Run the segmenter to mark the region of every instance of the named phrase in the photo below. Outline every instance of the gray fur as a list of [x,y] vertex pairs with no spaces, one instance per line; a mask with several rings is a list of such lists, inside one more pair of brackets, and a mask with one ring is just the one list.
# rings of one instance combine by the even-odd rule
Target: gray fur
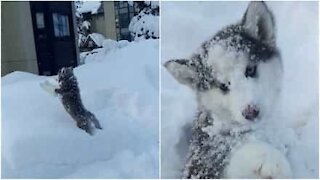
[[210,179],[223,178],[225,166],[228,164],[229,159],[229,155],[233,148],[242,143],[246,137],[247,133],[251,131],[251,129],[225,129],[220,131],[216,133],[210,134],[206,131],[206,128],[214,128],[214,120],[207,111],[201,110],[198,114],[197,119],[194,123],[192,130],[192,137],[191,142],[189,148],[189,152],[188,157],[183,174],[183,178]]
[[102,129],[102,128],[99,122],[93,113],[92,113],[85,108],[81,100],[80,94],[80,90],[78,86],[77,80],[74,74],[73,75],[73,70],[70,66],[70,68],[62,68],[58,73],[58,79],[60,88],[54,90],[57,94],[61,95],[61,100],[63,105],[65,109],[76,122],[78,127],[84,130],[91,135],[93,134],[93,129],[90,123],[94,123],[95,128]]

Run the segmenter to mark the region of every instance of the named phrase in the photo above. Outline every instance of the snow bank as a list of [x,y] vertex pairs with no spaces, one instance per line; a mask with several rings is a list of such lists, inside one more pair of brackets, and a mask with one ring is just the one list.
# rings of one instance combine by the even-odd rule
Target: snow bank
[[96,115],[103,127],[103,131],[98,131],[93,137],[78,129],[72,118],[67,114],[59,100],[42,90],[39,84],[46,80],[51,80],[55,77],[48,77],[33,75],[28,73],[16,72],[6,75],[2,79],[2,178],[158,178],[158,64],[158,50],[159,46],[157,40],[150,40],[130,43],[125,47],[100,56],[96,61],[77,67],[74,71],[79,83],[82,99],[85,106]]
[[128,45],[129,43],[129,41],[125,40],[116,41],[111,39],[107,39],[103,41],[102,44],[103,48],[107,50],[111,50],[124,47]]
[[89,63],[93,61],[104,59],[107,55],[109,53],[113,51],[117,51],[119,49],[127,46],[130,44],[129,41],[125,40],[117,41],[110,39],[106,39],[102,41],[102,48],[95,49],[89,52],[84,52],[80,53],[80,59],[82,64],[85,63]]
[[[278,136],[273,135],[274,140],[286,140],[291,146],[289,153],[289,158],[295,178],[317,178],[319,173],[318,156],[318,126],[318,63],[319,59],[318,28],[318,7],[317,2],[266,2],[275,15],[277,29],[277,42],[282,54],[284,69],[284,76],[283,93],[281,99],[283,113],[281,122],[276,122],[285,126],[290,130],[281,132]],[[161,5],[161,32],[162,64],[170,59],[187,57],[197,49],[201,44],[224,26],[238,22],[247,8],[248,2],[162,2]],[[182,128],[185,124],[194,120],[196,108],[196,102],[193,92],[173,79],[166,69],[162,67],[161,71],[162,87],[162,105],[161,109],[162,123],[162,143],[161,147],[162,155],[162,178],[178,178],[184,162],[185,155],[177,154],[175,147],[179,141],[179,137],[182,132]]]

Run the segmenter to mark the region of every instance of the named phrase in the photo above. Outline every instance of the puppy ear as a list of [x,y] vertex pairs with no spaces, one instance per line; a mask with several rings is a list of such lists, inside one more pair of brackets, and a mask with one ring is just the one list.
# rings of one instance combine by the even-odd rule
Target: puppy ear
[[59,73],[65,73],[66,69],[67,68],[63,67],[59,70]]
[[199,80],[198,73],[197,73],[193,63],[189,60],[185,59],[175,59],[177,60],[173,60],[167,61],[164,65],[164,66],[176,80],[180,83],[188,86],[192,88],[195,88],[196,82]]
[[271,46],[275,46],[275,40],[276,42],[275,33],[275,24],[273,16],[271,12],[268,8],[265,2],[259,1],[255,2],[250,2],[242,20],[242,25],[251,36]]

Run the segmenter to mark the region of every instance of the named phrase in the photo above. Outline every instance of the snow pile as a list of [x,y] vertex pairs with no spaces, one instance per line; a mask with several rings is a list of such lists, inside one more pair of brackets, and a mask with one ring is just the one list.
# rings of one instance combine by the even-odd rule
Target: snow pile
[[[277,44],[281,51],[283,61],[284,71],[283,92],[281,97],[282,115],[281,121],[273,122],[280,127],[284,125],[287,129],[271,135],[270,139],[275,145],[285,140],[290,146],[288,153],[289,158],[295,178],[317,178],[319,173],[318,156],[318,81],[318,51],[319,47],[318,42],[318,7],[316,2],[266,2],[274,14],[277,27]],[[197,50],[203,41],[208,39],[223,27],[227,25],[236,23],[240,20],[247,7],[248,2],[162,2],[162,8],[161,15],[162,23],[161,27],[162,37],[162,64],[170,59],[187,57]],[[165,68],[161,68],[162,100],[161,114],[162,120],[162,135],[161,140],[162,162],[162,178],[179,178],[185,162],[185,154],[181,154],[177,153],[176,146],[185,151],[181,146],[180,137],[184,130],[181,128],[194,120],[197,106],[194,94],[189,88],[180,84],[169,74]],[[294,9],[296,13],[290,13]],[[188,148],[186,144],[183,148]]]
[[125,40],[116,41],[111,39],[107,39],[103,41],[102,44],[103,48],[108,51],[115,49],[124,47],[128,45],[129,43],[129,41]]
[[83,3],[77,8],[77,12],[81,14],[84,13],[92,12],[90,13],[92,14],[96,14],[98,10],[101,5],[101,2],[99,1],[84,1],[80,2]]
[[75,68],[74,72],[77,77],[84,106],[96,115],[103,127],[103,131],[97,131],[95,135],[91,136],[76,127],[74,120],[68,115],[57,97],[53,97],[42,89],[39,84],[47,80],[52,81],[53,77],[39,76],[21,72],[16,72],[6,75],[2,79],[2,178],[131,178],[158,178],[158,172],[158,65],[158,50],[159,46],[157,39],[130,43],[125,47],[100,56],[96,61]]
[[125,40],[116,41],[111,39],[106,39],[102,41],[102,48],[95,49],[89,52],[84,52],[80,53],[80,59],[82,64],[85,63],[87,63],[98,60],[103,59],[107,56],[107,54],[111,52],[116,51],[121,48],[123,48],[129,45],[130,44],[129,41]]
[[89,38],[89,37],[95,42],[97,46],[102,46],[103,42],[105,39],[105,38],[102,34],[96,33],[92,33],[88,35],[87,38]]
[[134,40],[145,39],[150,39],[148,38],[157,39],[159,38],[159,21],[158,10],[159,6],[158,2],[152,2],[154,1],[150,2],[145,2],[146,6],[146,7],[139,12],[139,14],[133,17],[129,25],[129,30]]

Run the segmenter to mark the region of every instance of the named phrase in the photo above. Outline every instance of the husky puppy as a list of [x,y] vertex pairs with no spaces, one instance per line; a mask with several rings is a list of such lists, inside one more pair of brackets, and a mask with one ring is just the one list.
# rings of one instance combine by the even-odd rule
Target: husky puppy
[[70,68],[63,68],[58,72],[58,76],[59,88],[55,89],[55,93],[59,94],[61,96],[61,100],[63,105],[65,109],[76,122],[78,127],[84,130],[91,135],[93,134],[93,129],[91,123],[93,123],[96,129],[102,129],[101,125],[97,119],[94,114],[93,114],[85,108],[81,100],[79,87],[78,86],[77,80],[74,74],[73,75],[73,71],[72,67],[68,67]]
[[203,43],[197,52],[187,59],[176,59],[165,62],[164,66],[178,82],[191,88],[196,94],[199,112],[192,128],[192,135],[187,159],[182,178],[287,178],[291,177],[291,171],[289,163],[284,153],[269,144],[265,143],[254,137],[254,127],[256,123],[267,120],[273,112],[273,108],[281,89],[282,65],[280,54],[276,46],[275,27],[274,17],[264,2],[251,2],[248,7],[242,19],[239,23],[224,28],[207,41]]

